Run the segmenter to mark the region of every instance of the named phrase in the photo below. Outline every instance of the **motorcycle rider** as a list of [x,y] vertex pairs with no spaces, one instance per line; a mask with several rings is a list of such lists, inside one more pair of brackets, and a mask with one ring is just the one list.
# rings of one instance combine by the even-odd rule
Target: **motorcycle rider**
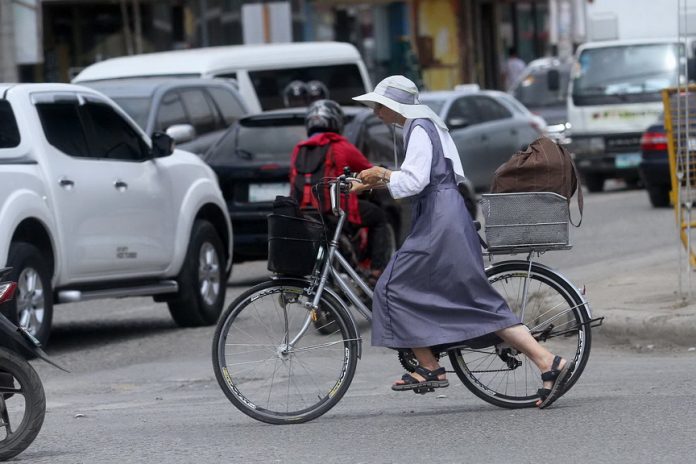
[[[323,204],[318,204],[314,197],[294,187],[298,174],[298,157],[300,153],[312,153],[308,156],[315,156],[313,152],[307,151],[307,149],[322,147],[327,149],[321,174],[326,177],[335,177],[343,174],[345,166],[355,173],[373,166],[358,149],[341,135],[344,125],[344,113],[336,101],[323,99],[315,101],[308,107],[305,118],[305,125],[308,138],[296,145],[292,154],[290,174],[291,194],[303,207],[310,205],[326,213],[327,201],[322,199]],[[358,198],[357,194],[350,192],[342,202],[346,207],[348,221],[354,227],[368,227],[368,245],[367,250],[371,263],[371,274],[368,278],[373,284],[381,274],[389,258],[388,254],[389,232],[386,214],[379,206],[369,201]]]
[[285,107],[295,107],[306,106],[308,102],[309,90],[306,83],[300,80],[293,80],[283,89],[283,102]]

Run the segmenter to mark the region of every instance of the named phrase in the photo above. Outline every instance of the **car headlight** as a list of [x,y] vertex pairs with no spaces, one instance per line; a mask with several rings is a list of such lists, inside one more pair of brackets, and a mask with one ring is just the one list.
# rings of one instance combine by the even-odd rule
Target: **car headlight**
[[561,133],[566,131],[570,129],[571,125],[568,121],[564,123],[554,124],[547,126],[547,129],[549,133]]

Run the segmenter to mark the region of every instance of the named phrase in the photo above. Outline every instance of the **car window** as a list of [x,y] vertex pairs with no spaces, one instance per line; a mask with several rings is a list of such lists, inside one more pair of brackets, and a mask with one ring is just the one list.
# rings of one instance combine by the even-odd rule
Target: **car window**
[[481,122],[477,107],[471,97],[460,97],[453,102],[448,112],[447,121],[454,119],[462,119],[466,120],[468,125],[472,125]]
[[364,129],[361,133],[361,137],[357,142],[358,147],[370,162],[377,165],[394,166],[394,137],[396,138],[397,156],[399,167],[403,161],[404,152],[403,147],[403,139],[401,129],[398,129],[396,134],[393,133],[392,127],[385,124],[375,116],[368,116],[364,121]]
[[245,113],[243,105],[232,92],[222,88],[210,87],[208,91],[222,116],[227,127],[242,117]]
[[130,124],[110,106],[103,103],[88,102],[83,105],[83,110],[86,116],[86,124],[92,129],[87,132],[90,151],[94,157],[130,161],[141,161],[148,158],[148,149],[140,135]]
[[530,110],[526,107],[518,100],[510,94],[500,94],[499,97],[512,106],[515,111],[521,114],[526,115],[530,115]]
[[151,106],[151,99],[146,97],[134,97],[132,98],[112,98],[141,128],[146,129],[148,118]]
[[306,83],[313,80],[318,80],[326,86],[329,92],[328,98],[336,101],[342,105],[355,105],[352,97],[365,93],[365,89],[359,69],[356,64],[316,66],[257,71],[250,71],[249,75],[263,110],[280,108],[285,107],[283,92],[291,82],[298,80]]
[[514,90],[514,96],[526,106],[530,108],[565,104],[567,96],[568,83],[570,71],[567,69],[558,69],[560,77],[560,84],[558,90],[549,90],[547,77],[549,70],[545,68],[531,72],[528,76],[521,80],[519,84]]
[[77,103],[77,99],[73,102],[37,103],[36,106],[42,126],[48,142],[57,149],[68,155],[78,157],[88,157],[89,153],[84,131],[80,121]]
[[20,135],[14,114],[8,101],[0,100],[0,149],[5,148],[10,148],[18,146],[20,142]]
[[434,100],[428,99],[430,100],[423,100],[422,103],[426,105],[432,109],[435,113],[439,115],[445,103],[445,100]]
[[306,138],[306,131],[303,117],[290,117],[286,119],[243,119],[233,125],[207,153],[204,157],[205,161],[213,165],[237,165],[254,164],[268,162],[284,162],[289,164],[294,146],[300,141]]
[[198,135],[204,134],[218,129],[216,122],[216,116],[214,111],[204,93],[201,89],[190,89],[181,91],[181,98],[188,114],[192,125],[193,125]]
[[163,98],[159,107],[156,122],[156,130],[161,131],[165,131],[173,125],[180,124],[189,124],[186,113],[180,98],[178,92],[174,91],[169,91]]
[[501,104],[490,97],[482,96],[477,96],[472,98],[475,102],[481,118],[481,122],[486,122],[504,119],[512,117],[512,113]]

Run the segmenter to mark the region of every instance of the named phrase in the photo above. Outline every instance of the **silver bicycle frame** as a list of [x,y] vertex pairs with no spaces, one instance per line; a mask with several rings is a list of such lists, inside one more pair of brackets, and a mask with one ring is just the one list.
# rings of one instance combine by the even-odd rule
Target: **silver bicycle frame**
[[319,283],[312,302],[312,308],[317,309],[324,289],[330,275],[332,280],[345,295],[363,317],[371,321],[371,313],[369,309],[361,300],[342,273],[347,274],[371,300],[373,296],[373,292],[338,250],[338,245],[340,237],[346,218],[346,214],[340,206],[339,182],[331,184],[330,191],[330,195],[333,213],[339,217],[338,223],[332,239],[329,243],[328,252],[321,271],[318,277]]

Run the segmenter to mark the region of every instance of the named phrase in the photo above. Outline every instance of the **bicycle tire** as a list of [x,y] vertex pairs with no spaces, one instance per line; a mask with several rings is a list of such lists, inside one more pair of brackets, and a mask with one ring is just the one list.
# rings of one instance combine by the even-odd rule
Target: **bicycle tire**
[[[0,399],[0,461],[5,461],[19,454],[29,447],[40,431],[44,420],[46,403],[43,387],[39,376],[30,364],[23,358],[15,353],[0,347],[0,370],[11,374],[16,391],[12,394],[2,393]],[[19,427],[12,428],[15,419],[19,419]]]
[[[307,294],[308,281],[297,279],[279,279],[262,283],[248,290],[229,305],[218,322],[213,341],[213,366],[218,383],[230,402],[243,413],[257,420],[272,424],[303,423],[319,417],[336,405],[346,392],[354,376],[359,352],[358,330],[344,305],[327,292],[323,294],[319,306],[330,315],[336,329],[333,334],[322,334],[313,323],[309,323],[307,331],[300,341],[288,351],[288,341],[305,321],[308,310],[303,304],[311,298]],[[306,394],[300,390],[306,387],[312,392]]]
[[[528,301],[523,322],[537,335],[552,324],[548,338],[539,340],[551,351],[575,362],[576,367],[566,386],[566,391],[576,383],[588,362],[591,345],[591,336],[589,308],[584,298],[572,284],[554,270],[537,263],[532,263],[529,286]],[[534,407],[538,398],[537,389],[542,386],[539,369],[525,356],[502,344],[482,349],[458,348],[449,351],[450,360],[457,375],[467,388],[478,397],[494,405],[506,408],[517,408]],[[525,261],[509,261],[500,263],[485,270],[490,282],[506,300],[511,309],[519,315],[522,296],[522,285],[529,269],[529,263]],[[521,367],[521,379],[517,378],[517,371]]]

